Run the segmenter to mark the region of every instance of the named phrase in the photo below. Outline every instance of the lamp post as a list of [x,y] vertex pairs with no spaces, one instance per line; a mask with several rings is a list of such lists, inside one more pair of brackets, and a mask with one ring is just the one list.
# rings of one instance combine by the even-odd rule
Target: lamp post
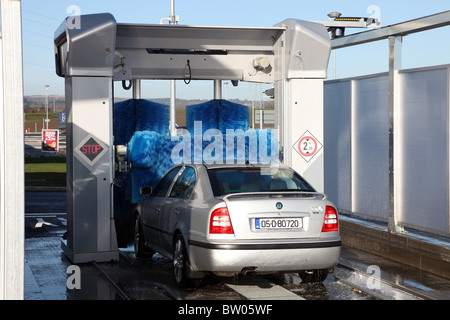
[[44,85],[46,92],[46,118],[45,123],[46,121],[46,129],[48,129],[48,125],[49,121],[48,116],[48,91],[49,85]]

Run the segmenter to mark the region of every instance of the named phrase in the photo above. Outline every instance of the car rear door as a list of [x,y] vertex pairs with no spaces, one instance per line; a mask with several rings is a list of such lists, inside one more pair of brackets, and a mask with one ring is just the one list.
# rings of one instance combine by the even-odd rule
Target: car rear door
[[175,167],[165,175],[157,185],[150,196],[144,202],[142,216],[145,239],[148,244],[157,251],[161,246],[161,231],[159,226],[161,213],[163,209],[163,206],[169,191],[170,187],[181,168],[182,167]]
[[173,185],[167,198],[165,199],[159,219],[159,225],[161,241],[161,248],[170,254],[172,252],[173,240],[173,234],[177,224],[181,218],[185,220],[185,225],[189,225],[190,221],[190,212],[188,207],[189,198],[193,190],[196,180],[196,176],[194,168],[189,166],[186,166]]

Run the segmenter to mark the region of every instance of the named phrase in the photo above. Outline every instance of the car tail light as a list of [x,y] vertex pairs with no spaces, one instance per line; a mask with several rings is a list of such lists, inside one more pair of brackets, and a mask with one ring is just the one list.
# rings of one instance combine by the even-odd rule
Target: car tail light
[[211,214],[210,221],[210,227],[209,232],[212,234],[232,234],[234,233],[227,207],[216,208]]
[[331,206],[326,206],[322,231],[322,232],[337,231],[339,230],[338,223],[338,216],[337,212],[335,208]]

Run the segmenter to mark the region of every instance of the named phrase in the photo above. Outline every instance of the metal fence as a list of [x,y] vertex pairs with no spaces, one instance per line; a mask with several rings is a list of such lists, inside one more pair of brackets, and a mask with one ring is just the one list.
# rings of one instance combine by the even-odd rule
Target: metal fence
[[[450,237],[449,191],[450,137],[449,123],[450,91],[450,65],[398,71],[397,96],[398,101],[394,119],[395,123],[394,142],[389,144],[389,74],[385,73],[347,79],[327,81],[324,86],[325,166],[325,191],[329,197],[341,210],[382,221],[388,221],[390,214],[390,201],[394,199],[394,208],[400,225],[428,231]],[[394,187],[390,187],[389,182],[390,161],[394,161]],[[390,144],[394,149],[391,157],[389,151]]]

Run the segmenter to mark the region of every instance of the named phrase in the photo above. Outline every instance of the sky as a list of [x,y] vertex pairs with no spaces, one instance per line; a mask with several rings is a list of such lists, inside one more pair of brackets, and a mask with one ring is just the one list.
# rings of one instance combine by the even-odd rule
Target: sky
[[[376,17],[386,26],[449,10],[450,0],[388,0],[333,1],[327,0],[315,1],[293,0],[230,0],[226,1],[208,0],[175,0],[175,14],[179,16],[179,25],[226,26],[270,27],[288,18],[303,20],[321,21],[328,20],[327,13],[334,11],[342,12],[342,16]],[[108,12],[112,14],[118,23],[133,23],[158,24],[162,18],[167,18],[170,14],[170,0],[131,0],[125,1],[107,0],[43,0],[22,0],[22,29],[23,49],[24,95],[45,95],[45,85],[49,85],[48,95],[64,95],[64,80],[55,74],[53,40],[55,31],[66,17],[75,13],[86,14]],[[333,55],[331,55],[328,71],[328,79],[337,78],[344,78],[388,71],[388,47],[387,40],[336,50],[336,70],[333,69]],[[444,64],[450,64],[450,26],[407,36],[403,40],[402,68],[406,69]],[[177,98],[186,99],[212,99],[213,89],[212,81],[193,81],[188,86],[181,81],[177,81]],[[170,98],[170,81],[145,81],[142,85],[142,98]],[[250,99],[254,98],[267,99],[255,85],[242,83],[237,87],[227,86],[226,98]],[[116,96],[125,96],[130,93],[117,90]],[[362,31],[362,29],[347,30],[346,34]]]

